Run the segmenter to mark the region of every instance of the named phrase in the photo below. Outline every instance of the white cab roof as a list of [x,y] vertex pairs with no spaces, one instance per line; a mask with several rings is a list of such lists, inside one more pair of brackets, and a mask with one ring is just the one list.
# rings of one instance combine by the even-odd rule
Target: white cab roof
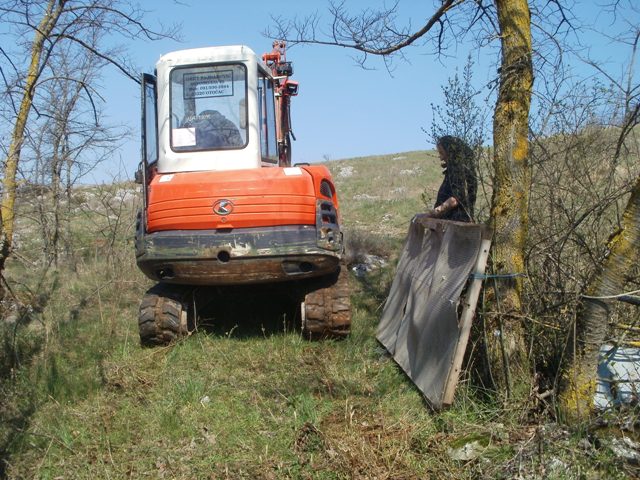
[[254,51],[248,47],[243,45],[234,45],[232,46],[226,46],[206,47],[175,51],[161,56],[157,63],[158,67],[164,63],[170,66],[177,65],[187,65],[191,63],[196,64],[206,62],[240,61],[240,62],[253,60],[262,63],[260,58],[256,55]]

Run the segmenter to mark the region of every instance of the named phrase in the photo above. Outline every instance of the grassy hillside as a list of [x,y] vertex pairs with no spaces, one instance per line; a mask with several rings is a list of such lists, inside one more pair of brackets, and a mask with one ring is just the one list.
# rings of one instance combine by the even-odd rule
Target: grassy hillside
[[333,175],[338,189],[346,229],[363,230],[372,234],[380,234],[384,236],[403,237],[407,230],[410,219],[417,211],[424,211],[425,207],[421,199],[422,192],[428,198],[430,206],[434,202],[442,177],[441,168],[437,156],[434,152],[419,151],[390,155],[358,158],[347,160],[334,161],[327,164]]
[[[376,343],[375,329],[393,274],[393,265],[412,214],[422,209],[421,192],[432,200],[442,175],[433,152],[410,152],[402,154],[329,162],[339,190],[344,220],[354,248],[387,256],[392,265],[355,280],[353,334],[345,341],[307,342],[289,324],[286,311],[249,325],[246,318],[200,330],[177,344],[165,348],[141,349],[138,344],[136,320],[140,297],[151,284],[135,267],[131,228],[137,201],[129,194],[132,185],[77,192],[74,203],[74,248],[81,252],[71,268],[47,268],[38,258],[38,225],[33,214],[22,217],[20,257],[13,258],[8,276],[16,296],[25,300],[42,296],[39,307],[2,326],[6,344],[0,406],[0,443],[3,464],[1,474],[8,478],[147,478],[348,479],[499,478],[626,478],[624,466],[616,461],[606,443],[546,422],[548,417],[533,404],[504,410],[463,380],[453,407],[444,413],[431,412],[416,389]],[[257,296],[258,308],[271,300]],[[21,208],[30,211],[25,197]]]

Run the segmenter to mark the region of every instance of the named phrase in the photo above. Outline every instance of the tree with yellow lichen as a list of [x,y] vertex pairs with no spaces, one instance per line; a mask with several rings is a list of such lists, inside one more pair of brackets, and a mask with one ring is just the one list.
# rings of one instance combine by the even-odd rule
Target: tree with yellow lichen
[[[175,29],[156,32],[149,29],[142,22],[145,12],[135,5],[117,0],[97,0],[90,2],[79,0],[0,0],[0,20],[10,27],[5,35],[16,35],[15,49],[5,43],[0,50],[0,54],[6,62],[0,63],[0,76],[5,84],[5,96],[8,100],[5,112],[10,124],[10,134],[9,145],[2,169],[0,209],[0,278],[4,272],[6,263],[12,251],[16,212],[17,180],[31,113],[36,108],[34,102],[43,86],[59,78],[76,83],[93,105],[95,91],[83,77],[67,78],[65,72],[56,72],[56,60],[68,51],[63,47],[72,45],[80,50],[97,65],[111,64],[137,83],[137,75],[130,71],[129,63],[120,47],[104,47],[104,38],[114,35],[129,39],[142,37],[151,40],[175,36]],[[29,47],[26,53],[20,49],[23,38],[30,38]],[[0,300],[5,299],[4,283],[0,281]],[[94,127],[100,122],[96,119]]]
[[[0,207],[0,275],[4,272],[5,264],[11,252],[15,222],[15,206],[17,186],[16,179],[21,152],[23,146],[28,118],[32,107],[35,90],[43,70],[42,63],[45,42],[58,22],[64,5],[64,1],[49,0],[40,22],[35,31],[32,45],[29,65],[22,89],[22,97],[11,136],[10,145],[4,165],[2,180],[2,193]],[[0,301],[4,296],[4,287],[0,282]]]
[[529,142],[528,138],[529,114],[533,83],[532,44],[529,6],[526,0],[497,0],[496,4],[502,51],[498,97],[494,112],[493,130],[494,158],[493,194],[491,204],[491,226],[493,231],[492,272],[507,276],[494,283],[493,314],[488,316],[486,328],[497,335],[487,335],[487,349],[493,378],[500,390],[509,396],[511,388],[511,376],[514,372],[519,378],[526,370],[524,331],[522,323],[522,283],[518,274],[524,273],[524,250],[527,234],[528,216],[528,196],[531,175],[528,159]]
[[[608,79],[621,100],[619,106],[619,120],[612,122],[619,134],[611,137],[611,161],[609,169],[604,176],[607,183],[612,183],[613,178],[621,172],[626,172],[621,176],[628,177],[630,187],[618,189],[618,194],[630,194],[622,215],[607,242],[603,258],[596,267],[579,300],[576,316],[567,347],[566,361],[562,373],[562,381],[559,403],[561,414],[570,422],[589,419],[594,412],[601,348],[606,343],[617,343],[615,332],[611,330],[611,323],[618,299],[625,296],[625,290],[629,289],[628,284],[638,286],[635,277],[640,259],[640,178],[636,169],[621,165],[621,160],[628,155],[637,168],[637,128],[640,123],[639,87],[633,66],[637,57],[640,44],[640,28],[632,23],[629,30],[621,34],[617,41],[630,47],[630,58],[620,81],[608,73],[602,65],[590,60],[586,62]],[[618,5],[613,5],[613,14],[619,14]],[[637,12],[637,7],[632,7],[631,11]]]
[[[570,343],[570,363],[564,374],[565,383],[560,399],[561,410],[567,420],[572,421],[587,419],[593,412],[597,381],[597,370],[601,345],[605,343],[608,330],[610,313],[614,302],[623,291],[631,270],[637,266],[640,261],[640,188],[640,177],[638,177],[624,212],[619,229],[612,235],[608,243],[609,252],[599,272],[597,272],[582,299],[575,330],[576,334]],[[637,124],[640,107],[637,104],[634,115]]]

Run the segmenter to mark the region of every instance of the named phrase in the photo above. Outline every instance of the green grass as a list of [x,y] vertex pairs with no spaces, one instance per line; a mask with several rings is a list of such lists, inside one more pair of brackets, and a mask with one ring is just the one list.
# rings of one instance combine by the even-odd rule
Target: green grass
[[[60,351],[46,371],[37,371],[34,380],[45,383],[48,398],[31,418],[31,426],[15,448],[10,474],[20,477],[51,478],[65,476],[74,478],[144,476],[156,477],[164,472],[172,478],[203,478],[211,474],[236,478],[276,478],[348,478],[355,460],[368,470],[372,459],[358,457],[364,447],[377,457],[375,469],[385,469],[384,462],[397,453],[415,429],[431,428],[432,422],[418,394],[407,384],[391,361],[383,357],[373,339],[373,326],[363,311],[357,311],[353,337],[343,342],[306,342],[295,332],[276,332],[254,338],[238,338],[198,333],[171,347],[151,350],[124,347],[122,343],[135,336],[132,307],[110,325],[97,322],[78,330],[77,326],[64,333],[82,343],[81,351]],[[403,461],[419,472],[428,460],[410,452]],[[93,330],[98,325],[115,330],[116,339]],[[112,349],[104,355],[99,352],[111,344]],[[93,355],[93,363],[83,356],[81,352]]]
[[[535,425],[519,423],[518,415],[479,400],[469,385],[463,384],[452,409],[435,415],[426,407],[420,394],[374,341],[378,301],[387,282],[382,272],[379,280],[355,295],[354,333],[346,341],[307,342],[296,332],[275,329],[262,334],[244,335],[242,324],[230,335],[199,332],[170,347],[151,349],[138,348],[135,327],[137,300],[145,285],[122,278],[113,282],[113,288],[103,292],[102,310],[87,302],[74,321],[61,323],[56,343],[47,346],[47,354],[24,370],[37,407],[10,448],[9,478],[316,478],[475,478],[480,475],[510,478],[518,461],[518,448],[534,445]],[[485,449],[480,459],[464,462],[451,460],[450,451],[478,438]],[[612,478],[623,478],[607,455],[599,452]],[[590,468],[586,455],[573,461],[571,473]],[[545,457],[524,458],[526,467],[536,469]],[[554,458],[558,442],[544,445],[543,455]],[[79,296],[95,292],[87,276]],[[568,452],[581,437],[565,439]]]
[[[50,270],[37,276],[21,262],[13,261],[9,272],[12,285],[23,284],[15,293],[27,299],[48,291],[42,311],[18,331],[21,360],[0,388],[0,435],[4,474],[7,478],[74,479],[164,478],[331,479],[515,478],[519,475],[532,478],[625,478],[624,468],[615,461],[606,445],[587,451],[577,446],[585,434],[566,434],[557,424],[541,430],[541,423],[525,408],[505,409],[485,398],[466,380],[460,385],[453,408],[440,413],[431,412],[420,394],[374,339],[377,322],[393,276],[393,261],[401,247],[409,218],[422,209],[421,192],[433,192],[441,180],[440,170],[432,151],[401,154],[328,163],[338,185],[344,221],[357,249],[390,258],[390,266],[358,281],[352,300],[354,312],[352,336],[343,341],[309,342],[286,327],[250,328],[239,319],[236,327],[222,331],[200,331],[170,347],[150,349],[139,348],[136,323],[139,299],[150,284],[135,268],[129,227],[77,214],[76,243],[87,248],[72,271]],[[483,447],[480,457],[465,461],[454,460],[451,452],[475,440]],[[108,249],[99,241],[105,232],[117,235],[117,248]],[[23,256],[36,258],[33,245]],[[126,211],[130,223],[134,212]]]

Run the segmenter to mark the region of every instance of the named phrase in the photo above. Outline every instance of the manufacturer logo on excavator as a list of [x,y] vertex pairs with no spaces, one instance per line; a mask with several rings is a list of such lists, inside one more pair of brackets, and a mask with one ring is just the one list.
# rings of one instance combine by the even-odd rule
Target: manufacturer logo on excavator
[[213,206],[213,211],[217,214],[223,216],[227,215],[232,213],[234,207],[233,203],[229,200],[225,199],[222,199],[215,202]]

